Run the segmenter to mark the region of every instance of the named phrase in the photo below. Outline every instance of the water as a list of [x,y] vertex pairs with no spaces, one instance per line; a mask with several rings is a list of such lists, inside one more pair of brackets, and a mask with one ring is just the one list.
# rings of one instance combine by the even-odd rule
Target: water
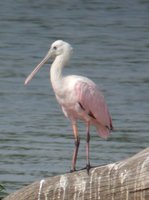
[[[49,65],[45,66],[35,77],[26,88],[23,84],[25,79],[39,61],[43,58],[52,42],[57,39],[63,39],[71,43],[74,49],[74,54],[70,66],[64,72],[71,74],[78,74],[87,76],[96,82],[101,88],[104,94],[111,113],[115,130],[110,138],[106,141],[99,138],[93,127],[91,131],[91,164],[95,165],[113,162],[129,157],[143,149],[148,147],[149,140],[148,136],[149,130],[149,60],[149,2],[145,0],[121,1],[118,2],[114,0],[104,1],[74,0],[70,2],[64,0],[50,1],[46,0],[40,1],[41,0],[32,1],[6,0],[0,2],[0,67],[1,71],[0,76],[0,161],[0,182],[6,186],[7,192],[11,192],[23,186],[46,177],[64,173],[70,170],[72,152],[74,145],[72,130],[69,122],[63,115],[60,108],[55,99],[49,80]],[[80,136],[82,140],[80,148],[77,166],[80,168],[85,166],[85,129],[83,123],[79,123]]]

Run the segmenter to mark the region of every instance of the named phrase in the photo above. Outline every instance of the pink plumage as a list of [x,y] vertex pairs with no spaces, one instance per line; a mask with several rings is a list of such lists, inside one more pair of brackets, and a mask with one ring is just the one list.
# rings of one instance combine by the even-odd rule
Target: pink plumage
[[78,133],[77,124],[78,119],[83,120],[86,124],[86,154],[87,164],[86,166],[88,174],[90,168],[89,153],[90,129],[90,125],[94,125],[96,127],[97,131],[102,138],[106,138],[110,135],[110,131],[113,129],[111,117],[109,113],[108,108],[103,95],[100,90],[94,82],[87,78],[82,76],[74,76],[76,75],[64,76],[62,74],[62,70],[64,66],[68,64],[70,57],[72,53],[72,48],[70,44],[61,40],[57,40],[52,44],[50,49],[45,57],[37,66],[27,78],[25,81],[25,85],[30,81],[35,74],[43,65],[50,58],[54,59],[51,67],[50,74],[51,81],[55,95],[57,100],[61,106],[65,116],[71,120],[74,135],[75,143],[75,147],[72,160],[72,171],[76,171],[76,163],[80,140]]
[[[84,110],[84,115],[88,115],[90,117],[89,121],[90,119],[91,124],[95,125],[100,136],[104,138],[106,138],[109,136],[110,132],[111,129],[112,131],[112,122],[108,109],[107,105],[104,99],[104,97],[99,89],[91,80],[87,79],[86,78],[86,82],[82,81],[78,81],[76,85],[76,94],[78,98],[78,103],[79,101],[81,105]],[[85,118],[84,121],[86,121]]]

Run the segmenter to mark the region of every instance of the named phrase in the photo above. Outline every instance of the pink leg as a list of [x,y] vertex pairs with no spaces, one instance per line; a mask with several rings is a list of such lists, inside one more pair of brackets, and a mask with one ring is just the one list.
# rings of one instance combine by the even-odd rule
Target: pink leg
[[76,169],[76,164],[78,152],[80,141],[78,134],[78,132],[77,125],[75,124],[72,125],[74,135],[75,143],[75,147],[72,159],[72,167],[71,172],[75,171]]
[[89,148],[90,136],[90,132],[89,131],[90,127],[90,123],[88,121],[87,126],[86,139],[86,160],[87,164],[86,162],[86,168],[89,175],[90,165],[89,152]]

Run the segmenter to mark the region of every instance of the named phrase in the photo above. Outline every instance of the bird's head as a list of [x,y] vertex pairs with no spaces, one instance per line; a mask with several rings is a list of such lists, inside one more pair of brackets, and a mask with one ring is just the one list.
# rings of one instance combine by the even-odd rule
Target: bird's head
[[33,77],[40,68],[51,58],[53,60],[57,58],[55,57],[62,56],[65,61],[66,64],[69,60],[72,53],[72,49],[73,50],[70,44],[62,40],[58,40],[54,42],[53,42],[48,52],[41,62],[40,62],[35,68],[29,75],[26,79],[24,84],[26,85]]
[[49,51],[49,54],[51,54],[51,58],[54,58],[61,55],[67,56],[71,57],[70,56],[72,52],[72,48],[70,44],[62,40],[58,40],[53,43],[52,44]]

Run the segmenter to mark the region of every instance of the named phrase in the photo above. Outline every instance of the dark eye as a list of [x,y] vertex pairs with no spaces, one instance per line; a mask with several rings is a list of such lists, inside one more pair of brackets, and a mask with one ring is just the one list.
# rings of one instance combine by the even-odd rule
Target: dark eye
[[58,48],[55,46],[52,48],[55,50]]

